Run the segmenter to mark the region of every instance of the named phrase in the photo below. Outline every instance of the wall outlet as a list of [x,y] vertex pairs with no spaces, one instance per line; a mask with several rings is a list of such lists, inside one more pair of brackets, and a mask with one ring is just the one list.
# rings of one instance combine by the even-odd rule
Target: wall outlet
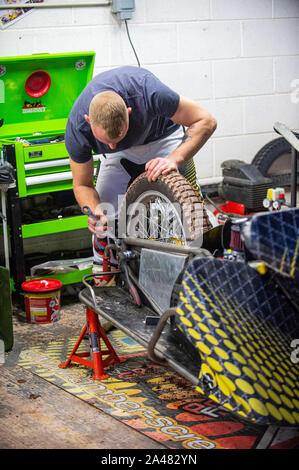
[[119,18],[119,19],[124,20],[131,19],[133,11],[135,11],[135,0],[112,0],[111,9],[112,13],[117,14]]

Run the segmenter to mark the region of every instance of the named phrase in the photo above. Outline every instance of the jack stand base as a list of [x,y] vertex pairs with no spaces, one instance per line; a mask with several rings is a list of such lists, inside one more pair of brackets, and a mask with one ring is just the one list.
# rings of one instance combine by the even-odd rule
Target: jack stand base
[[[100,323],[98,315],[88,306],[86,309],[86,323],[67,361],[59,364],[59,368],[67,368],[72,367],[75,363],[84,365],[94,370],[94,375],[91,377],[95,380],[103,380],[109,378],[109,374],[104,374],[104,368],[110,365],[117,363],[124,362],[125,358],[120,358],[116,353],[109,340],[103,328]],[[76,353],[88,329],[91,352]],[[103,340],[107,348],[106,350],[101,350],[101,339]],[[90,357],[91,353],[93,361],[85,359],[86,357]],[[107,356],[105,360],[103,356]]]

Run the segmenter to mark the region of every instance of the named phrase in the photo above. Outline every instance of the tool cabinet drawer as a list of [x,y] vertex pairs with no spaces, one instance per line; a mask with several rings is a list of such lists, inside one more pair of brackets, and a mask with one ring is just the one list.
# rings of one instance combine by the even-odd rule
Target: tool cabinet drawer
[[68,153],[66,148],[64,142],[59,142],[59,143],[36,145],[31,145],[23,148],[23,154],[25,163],[36,161],[48,160],[62,158],[68,158]]

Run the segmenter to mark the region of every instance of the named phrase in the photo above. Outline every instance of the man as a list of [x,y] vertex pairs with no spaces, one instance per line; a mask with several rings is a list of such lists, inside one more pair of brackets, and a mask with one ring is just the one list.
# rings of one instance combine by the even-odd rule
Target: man
[[[107,219],[99,203],[111,203],[115,209],[116,217],[118,210],[118,195],[124,195],[132,175],[134,165],[145,165],[145,170],[149,181],[155,181],[159,175],[183,169],[185,164],[196,154],[216,129],[216,120],[211,114],[194,101],[179,95],[164,84],[149,71],[140,67],[124,66],[97,75],[85,88],[74,104],[67,123],[65,141],[70,158],[70,162],[73,178],[73,187],[76,200],[80,206],[88,206],[99,219],[99,223],[92,218],[88,217],[88,228],[95,235],[98,224],[106,225]],[[106,156],[101,163],[95,189],[93,184],[94,170],[92,152]],[[182,126],[187,128],[185,134]]]

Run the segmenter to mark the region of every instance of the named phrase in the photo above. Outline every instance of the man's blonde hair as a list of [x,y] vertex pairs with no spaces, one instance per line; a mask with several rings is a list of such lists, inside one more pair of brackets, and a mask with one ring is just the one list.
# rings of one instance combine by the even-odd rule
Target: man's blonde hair
[[90,104],[89,111],[90,124],[93,127],[101,126],[111,140],[120,137],[120,136],[124,126],[127,122],[128,117],[128,113],[126,105],[123,99],[116,93],[112,91],[105,91],[94,96]]

